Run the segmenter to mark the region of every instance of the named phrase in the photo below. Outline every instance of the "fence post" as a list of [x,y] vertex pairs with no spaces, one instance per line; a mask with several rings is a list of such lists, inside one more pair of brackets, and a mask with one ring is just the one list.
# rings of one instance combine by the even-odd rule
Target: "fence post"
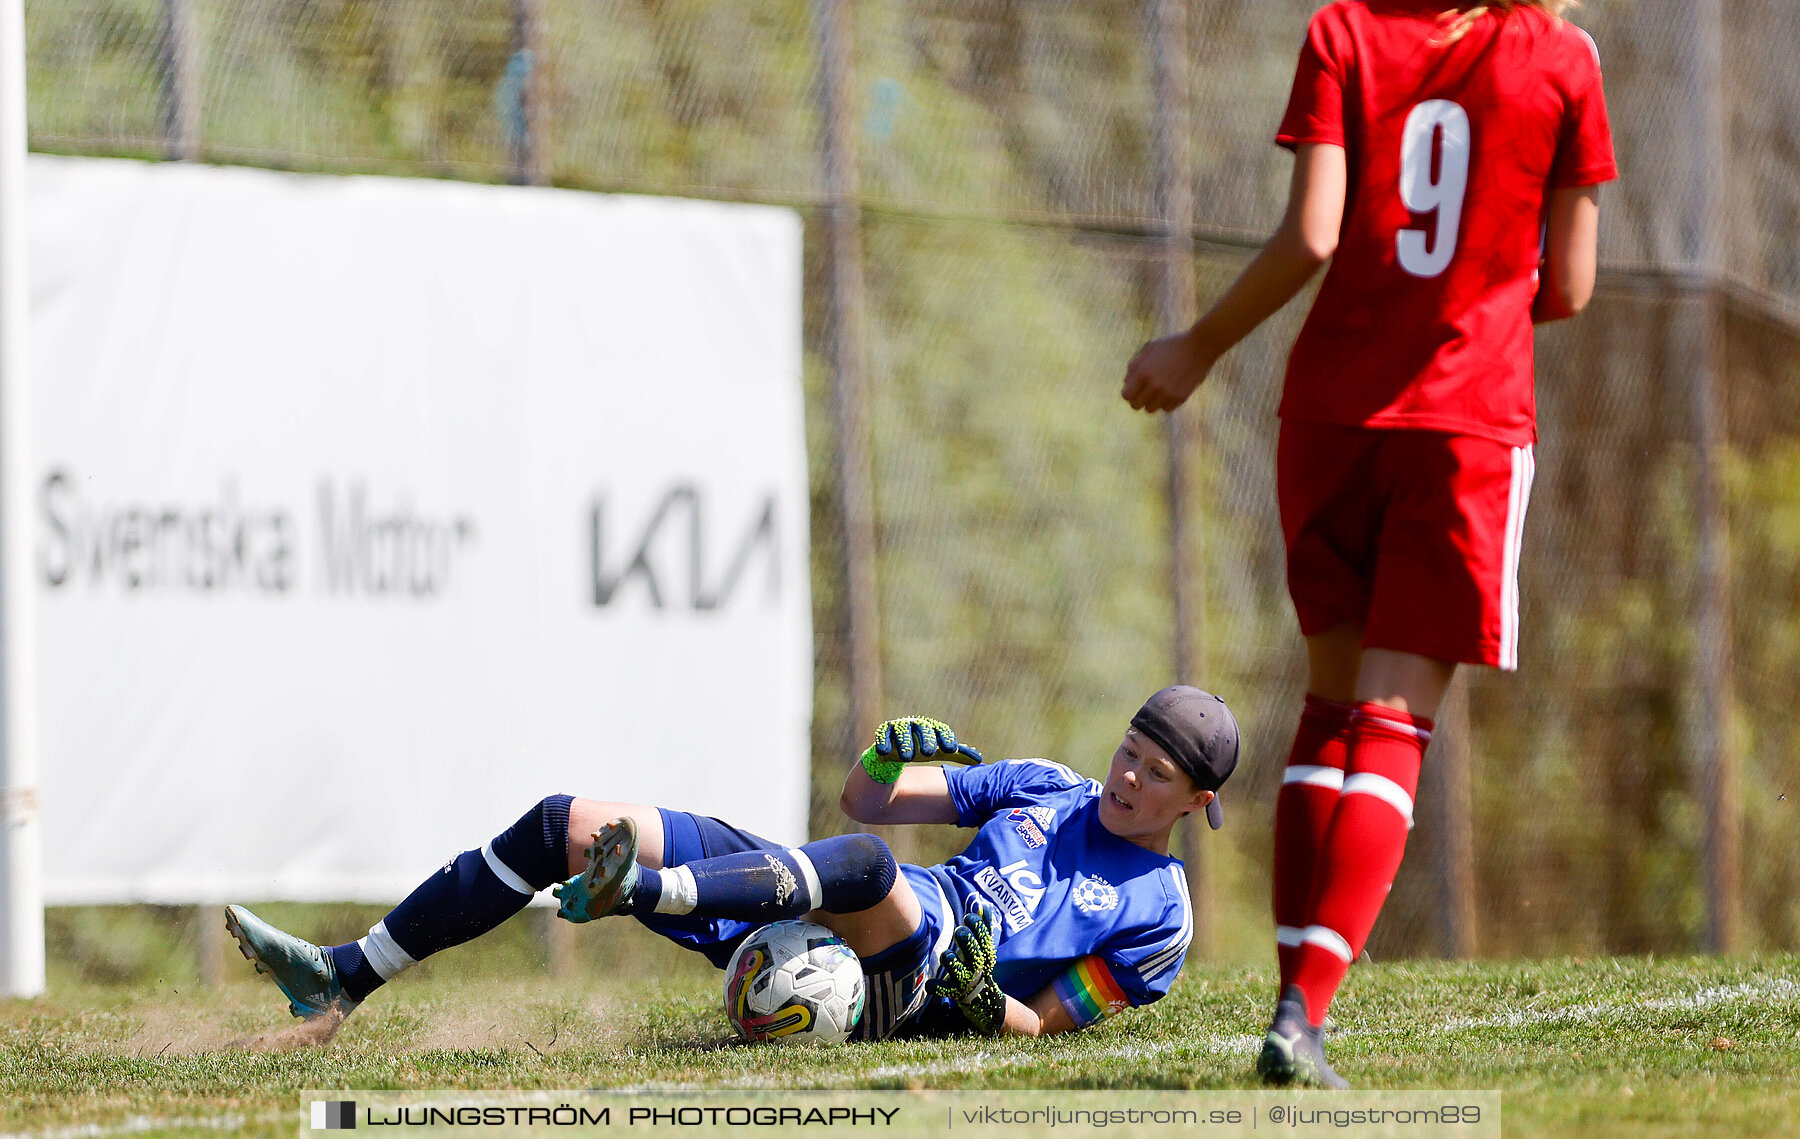
[[193,160],[199,156],[200,72],[197,38],[195,34],[192,0],[162,0],[163,22],[159,56],[164,135],[167,155],[172,160]]
[[860,193],[853,119],[850,5],[840,0],[814,0],[820,62],[822,127],[821,143],[828,288],[827,336],[841,544],[843,599],[842,633],[848,664],[848,705],[839,755],[846,758],[858,755],[877,724],[882,691],[874,517],[867,405],[865,288],[860,235]]
[[1726,438],[1718,390],[1720,355],[1720,297],[1724,274],[1724,237],[1719,221],[1724,205],[1725,129],[1722,96],[1722,16],[1720,0],[1693,0],[1688,13],[1692,34],[1678,38],[1691,115],[1689,183],[1683,202],[1683,230],[1690,247],[1682,251],[1699,276],[1700,294],[1680,299],[1681,329],[1694,365],[1690,396],[1696,537],[1694,598],[1695,648],[1694,714],[1690,717],[1689,752],[1696,758],[1695,789],[1706,816],[1705,864],[1707,908],[1706,945],[1712,952],[1733,952],[1741,947],[1741,823],[1738,787],[1738,760],[1730,726],[1732,692],[1729,612],[1729,538],[1722,470]]
[[1690,753],[1696,757],[1695,784],[1706,817],[1705,863],[1707,910],[1706,949],[1718,953],[1734,953],[1742,947],[1741,874],[1741,816],[1739,802],[1739,761],[1730,722],[1734,692],[1731,674],[1729,537],[1723,477],[1724,429],[1718,395],[1719,307],[1715,277],[1698,296],[1685,297],[1678,303],[1686,311],[1685,331],[1693,340],[1695,375],[1691,396],[1694,467],[1694,508],[1696,517],[1694,713],[1689,731]]
[[541,41],[537,0],[512,0],[512,53],[506,72],[503,105],[512,181],[520,185],[543,185],[548,183],[541,142],[541,84],[538,52]]
[[1474,956],[1478,945],[1478,911],[1475,900],[1470,723],[1468,704],[1468,678],[1466,669],[1453,680],[1440,707],[1431,744],[1430,762],[1437,770],[1438,790],[1427,808],[1433,815],[1433,828],[1439,837],[1438,882],[1441,953],[1450,958],[1462,959]]
[[[1180,331],[1194,320],[1195,292],[1193,257],[1194,197],[1188,142],[1189,104],[1186,18],[1182,0],[1148,0],[1146,27],[1154,83],[1153,142],[1156,153],[1158,226],[1158,327],[1161,335]],[[1167,414],[1164,423],[1167,458],[1166,499],[1170,525],[1170,583],[1173,630],[1173,668],[1177,682],[1189,683],[1205,674],[1203,640],[1198,634],[1203,620],[1204,559],[1195,555],[1200,530],[1192,524],[1188,489],[1192,404]],[[1191,951],[1200,958],[1213,957],[1215,936],[1213,874],[1207,839],[1195,814],[1182,819],[1179,831],[1194,918]]]

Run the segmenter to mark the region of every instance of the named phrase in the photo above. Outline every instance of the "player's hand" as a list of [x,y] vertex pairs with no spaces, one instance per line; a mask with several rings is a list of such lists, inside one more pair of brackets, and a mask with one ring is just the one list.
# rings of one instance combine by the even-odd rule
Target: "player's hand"
[[916,760],[937,759],[966,764],[980,764],[984,759],[978,750],[958,742],[955,733],[946,723],[923,717],[905,717],[884,722],[877,730],[875,741],[862,757],[863,766],[873,780],[880,783],[894,783],[904,764]]
[[971,764],[984,762],[981,753],[973,748],[959,743],[954,732],[946,723],[923,717],[905,717],[884,722],[877,730],[873,748],[882,758],[897,758],[902,762],[940,757],[947,761]]
[[1204,348],[1190,331],[1152,340],[1141,348],[1128,363],[1121,395],[1133,409],[1149,412],[1172,411],[1188,398],[1205,379],[1218,357]]
[[937,972],[929,987],[931,995],[947,1000],[968,1027],[983,1035],[999,1035],[1005,1026],[1005,995],[995,981],[993,975],[997,959],[996,947],[999,931],[999,918],[996,910],[983,906],[964,916],[949,945],[941,954]]

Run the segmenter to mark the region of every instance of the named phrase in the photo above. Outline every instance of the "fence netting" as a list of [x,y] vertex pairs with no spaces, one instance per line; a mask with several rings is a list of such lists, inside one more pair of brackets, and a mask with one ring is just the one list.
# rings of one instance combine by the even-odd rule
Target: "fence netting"
[[[1599,43],[1623,180],[1603,192],[1602,287],[1585,316],[1539,335],[1539,475],[1527,525],[1521,670],[1466,678],[1478,952],[1676,951],[1706,943],[1706,816],[1698,754],[1698,450],[1693,393],[1710,327],[1723,423],[1723,519],[1729,535],[1729,706],[1721,717],[1740,768],[1745,946],[1800,947],[1800,383],[1800,6],[1724,0],[1717,86],[1705,87],[1697,7],[1678,0],[1591,0],[1573,15]],[[1163,432],[1116,399],[1125,359],[1156,329],[1159,262],[1151,18],[1142,0],[864,0],[848,5],[863,251],[884,708],[943,717],[993,756],[1045,755],[1098,774],[1136,703],[1171,676],[1170,559]],[[807,371],[817,645],[814,831],[846,828],[835,809],[848,670],[826,340],[820,58],[814,6],[801,0],[27,0],[29,117],[33,146],[48,151],[445,177],[783,203],[808,216]],[[1274,404],[1301,301],[1235,351],[1189,408],[1199,681],[1231,698],[1246,728],[1246,763],[1228,790],[1231,826],[1206,838],[1224,956],[1265,955],[1271,810],[1304,684],[1302,653],[1285,593],[1273,494]],[[1307,0],[1197,0],[1184,6],[1198,295],[1215,296],[1278,220],[1291,160],[1271,144],[1309,12]],[[1422,809],[1411,855],[1370,950],[1377,956],[1444,950],[1443,829]],[[1708,116],[1721,130],[1719,193],[1702,193]],[[1722,242],[1723,277],[1709,277],[1705,233]],[[948,833],[913,845],[921,858],[950,850]]]

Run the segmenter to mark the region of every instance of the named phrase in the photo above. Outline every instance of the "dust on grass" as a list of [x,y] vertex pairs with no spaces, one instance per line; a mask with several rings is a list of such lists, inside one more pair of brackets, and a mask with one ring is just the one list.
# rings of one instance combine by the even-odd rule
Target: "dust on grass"
[[346,1016],[340,1012],[304,1021],[290,1021],[284,1016],[280,1025],[244,1035],[246,1014],[254,1015],[256,1021],[266,1020],[266,1001],[246,1005],[243,992],[214,990],[192,1000],[143,1002],[133,1009],[135,1025],[122,1040],[99,1049],[111,1053],[123,1051],[139,1057],[188,1057],[223,1051],[284,1052],[328,1044],[337,1034]]
[[[543,984],[508,983],[484,988],[455,988],[432,998],[397,1001],[383,1009],[363,1010],[364,1018],[374,1011],[378,1031],[396,1053],[469,1052],[482,1050],[527,1051],[541,1057],[570,1048],[618,1048],[636,1043],[637,1010],[609,992],[546,992]],[[329,1043],[330,1035],[316,1042]]]
[[121,1040],[90,1042],[87,1049],[108,1054],[124,1053],[140,1057],[182,1057],[198,1055],[218,1050],[232,1037],[236,1010],[197,1003],[189,1005],[151,1004],[138,1010],[137,1022]]
[[342,1011],[332,1010],[320,1016],[306,1019],[297,1023],[230,1040],[219,1046],[223,1050],[235,1050],[270,1053],[283,1052],[327,1045],[336,1035],[347,1017]]
[[470,1051],[487,1048],[522,1047],[521,1022],[512,1010],[498,1011],[492,1009],[458,1012],[439,1007],[423,1015],[421,1025],[408,1041],[408,1051],[428,1052],[437,1051]]
[[[541,1056],[573,1047],[613,1049],[642,1043],[638,1012],[609,992],[570,993],[567,1003],[545,998],[540,986],[509,986],[482,994],[462,993],[423,1002],[399,1001],[387,1009],[363,1010],[362,1017],[375,1013],[374,1031],[398,1052],[470,1051],[489,1049],[529,1051]],[[104,1048],[146,1057],[184,1057],[224,1051],[279,1053],[329,1046],[337,1039],[347,1017],[342,1011],[244,1034],[244,1010],[237,1000],[222,1003],[158,1004],[141,1009],[141,1020],[125,1039]]]

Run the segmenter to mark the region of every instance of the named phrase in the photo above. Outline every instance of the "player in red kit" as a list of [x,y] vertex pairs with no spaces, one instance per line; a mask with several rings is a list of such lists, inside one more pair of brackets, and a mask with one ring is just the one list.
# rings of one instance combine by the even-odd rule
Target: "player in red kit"
[[1559,18],[1567,0],[1518,0],[1452,7],[1443,0],[1337,0],[1312,17],[1277,142],[1297,156],[1287,212],[1275,235],[1221,299],[1187,332],[1150,342],[1130,362],[1122,395],[1136,410],[1172,411],[1202,382],[1218,357],[1294,296],[1328,259],[1331,265],[1288,360],[1276,472],[1289,587],[1309,654],[1309,688],[1276,810],[1274,886],[1281,991],[1257,1067],[1268,1080],[1346,1086],[1325,1061],[1320,1028],[1330,1000],[1363,947],[1400,864],[1432,718],[1458,663],[1516,668],[1519,636],[1517,572],[1535,437],[1532,324],[1574,316],[1592,295],[1600,184],[1616,177],[1597,52],[1588,34]]

